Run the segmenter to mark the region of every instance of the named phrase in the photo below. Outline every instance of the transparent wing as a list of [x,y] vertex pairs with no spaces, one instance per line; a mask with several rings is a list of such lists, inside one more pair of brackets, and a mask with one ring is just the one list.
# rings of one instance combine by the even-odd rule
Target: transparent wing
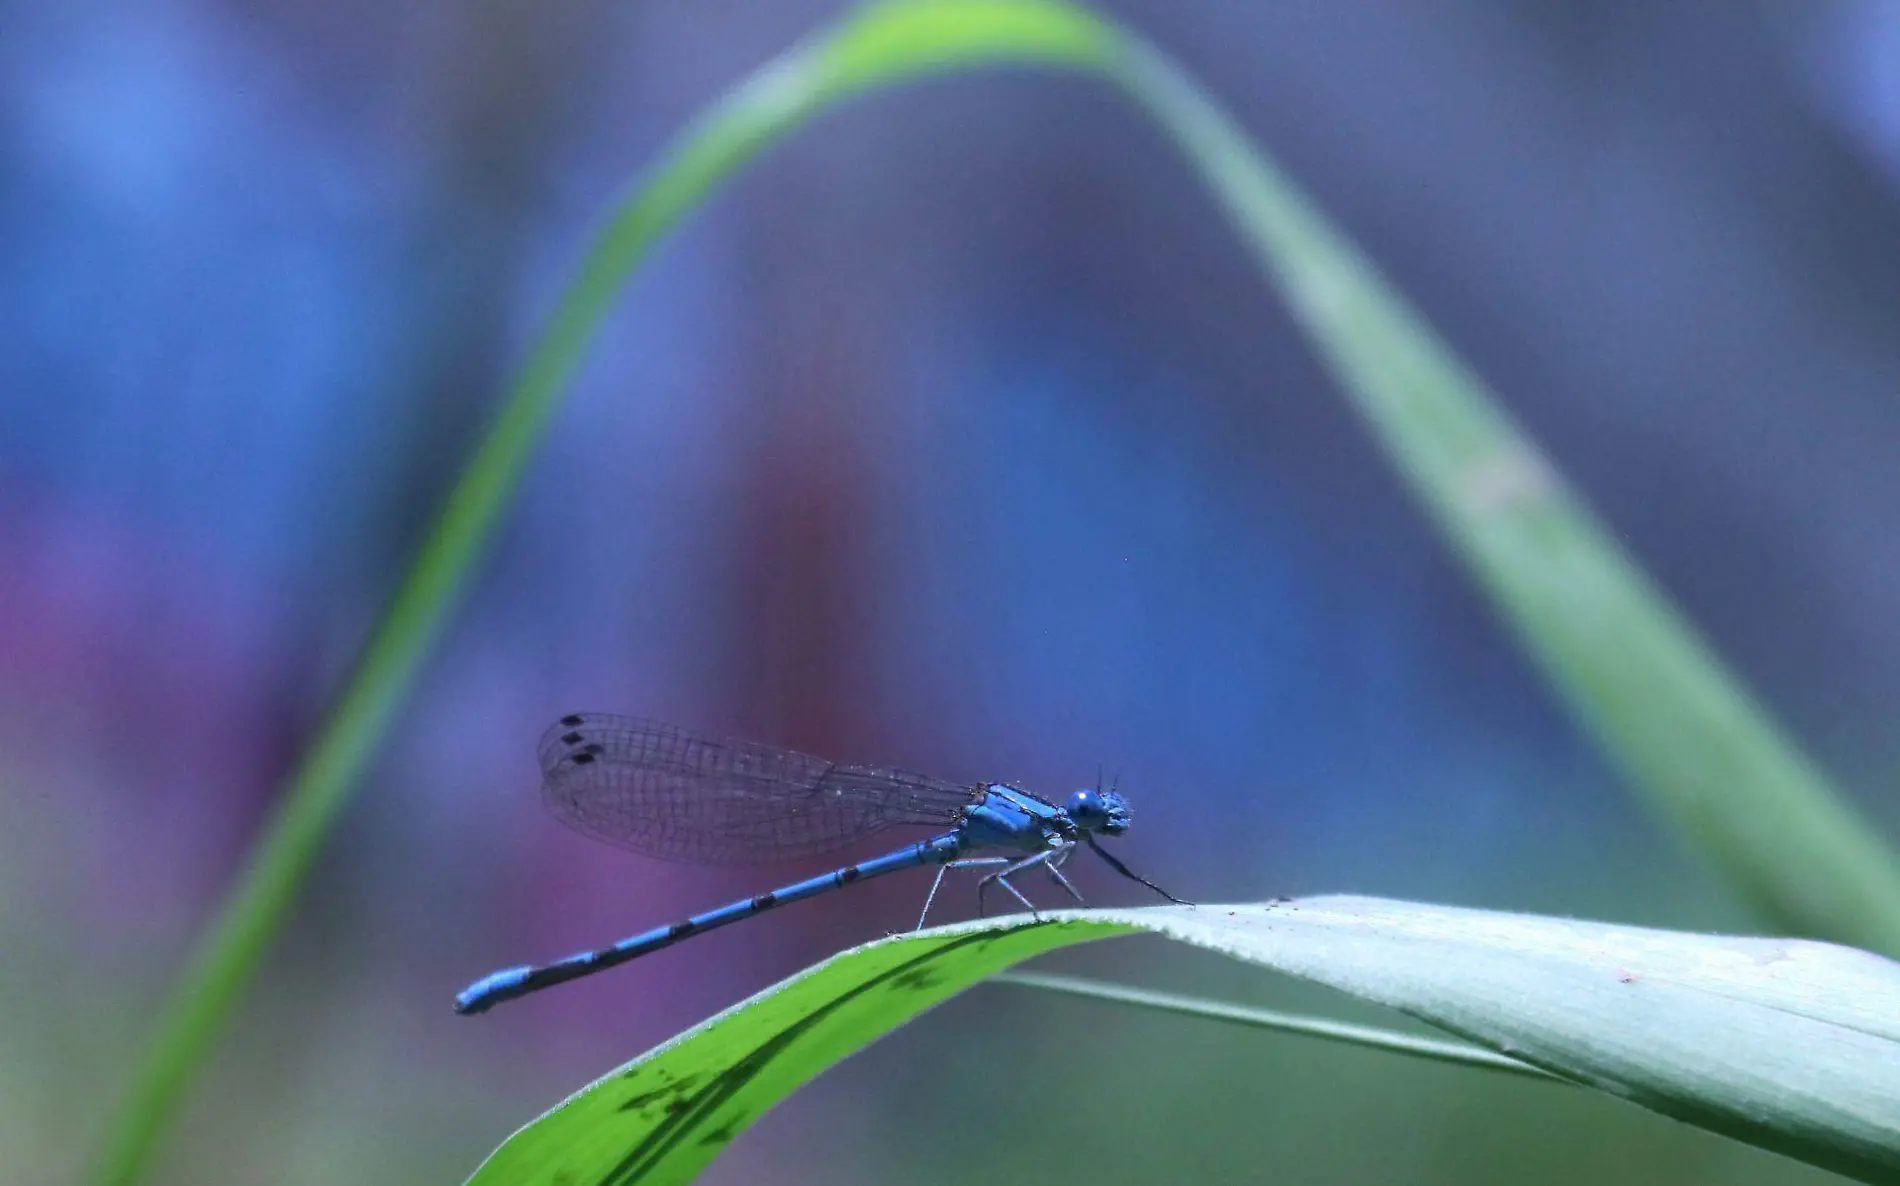
[[832,850],[885,828],[902,825],[952,826],[980,790],[881,767],[842,765],[777,747],[707,738],[672,725],[621,716],[585,713],[563,717],[543,735],[539,749],[545,800],[556,818],[588,836],[651,856],[707,863],[750,864],[797,858]]

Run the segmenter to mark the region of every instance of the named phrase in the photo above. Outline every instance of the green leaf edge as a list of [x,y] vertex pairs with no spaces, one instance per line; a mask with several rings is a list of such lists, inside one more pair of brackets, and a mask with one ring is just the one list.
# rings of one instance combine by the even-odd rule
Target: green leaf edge
[[[953,995],[1023,959],[1076,943],[1145,931],[1317,982],[1389,1007],[1563,1080],[1601,1090],[1666,1116],[1868,1182],[1900,1182],[1900,965],[1870,954],[1821,942],[1700,935],[1406,902],[1343,896],[1258,904],[1081,911],[987,920],[882,939],[851,949],[767,989],[602,1077],[508,1138],[468,1180],[468,1186],[514,1186],[553,1181],[600,1186],[687,1183],[745,1127],[811,1077]],[[1745,1010],[1804,1040],[1779,1050],[1744,1043],[1685,1052],[1657,1039],[1716,1006]],[[1858,1070],[1872,1070],[1882,1086],[1870,1090]]]

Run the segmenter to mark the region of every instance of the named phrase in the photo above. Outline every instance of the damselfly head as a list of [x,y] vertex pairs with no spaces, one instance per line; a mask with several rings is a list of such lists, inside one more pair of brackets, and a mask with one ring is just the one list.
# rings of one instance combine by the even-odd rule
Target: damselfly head
[[1064,807],[1069,818],[1080,830],[1112,836],[1119,835],[1128,829],[1131,818],[1131,811],[1125,799],[1116,792],[1085,788],[1075,792]]

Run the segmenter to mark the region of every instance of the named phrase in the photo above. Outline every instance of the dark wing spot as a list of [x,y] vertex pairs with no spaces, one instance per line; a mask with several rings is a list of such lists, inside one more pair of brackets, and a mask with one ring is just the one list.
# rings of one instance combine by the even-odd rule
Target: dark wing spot
[[591,752],[587,751],[581,751],[571,755],[571,759],[574,763],[583,765],[592,763],[595,759],[595,755]]
[[582,725],[584,722],[584,717],[578,714],[571,714],[561,718],[559,723],[566,726],[575,727]]
[[583,747],[583,752],[591,755],[598,755],[604,752],[604,746],[596,742],[590,743]]
[[563,743],[571,746],[579,743],[585,739],[585,735],[576,730],[563,735],[560,739]]

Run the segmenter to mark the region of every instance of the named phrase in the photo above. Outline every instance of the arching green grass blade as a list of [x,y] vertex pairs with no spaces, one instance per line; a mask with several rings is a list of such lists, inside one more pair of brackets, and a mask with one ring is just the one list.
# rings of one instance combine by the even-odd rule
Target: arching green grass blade
[[[773,987],[604,1077],[508,1139],[470,1179],[470,1186],[686,1183],[751,1122],[802,1083],[909,1019],[982,978],[1029,956],[1078,942],[1146,931],[1305,978],[1402,1011],[1495,1052],[1686,1122],[1869,1182],[1900,1182],[1900,965],[1863,952],[1809,941],[1728,938],[1351,897],[1266,904],[1067,912],[1037,921],[1021,916],[885,939],[849,951]],[[1263,1099],[1279,1088],[1262,1076]]]
[[1767,908],[1804,930],[1839,935],[1888,951],[1900,950],[1900,866],[1633,567],[1455,358],[1181,72],[1153,49],[1078,7],[1044,0],[922,0],[865,7],[761,72],[696,122],[612,214],[383,617],[358,668],[286,789],[282,806],[172,994],[90,1179],[111,1186],[134,1181],[189,1079],[256,966],[500,515],[566,383],[612,300],[654,243],[713,186],[767,143],[842,97],[880,85],[967,66],[1011,61],[1090,71],[1120,83],[1180,141],[1397,463],[1561,692],[1662,813]]

